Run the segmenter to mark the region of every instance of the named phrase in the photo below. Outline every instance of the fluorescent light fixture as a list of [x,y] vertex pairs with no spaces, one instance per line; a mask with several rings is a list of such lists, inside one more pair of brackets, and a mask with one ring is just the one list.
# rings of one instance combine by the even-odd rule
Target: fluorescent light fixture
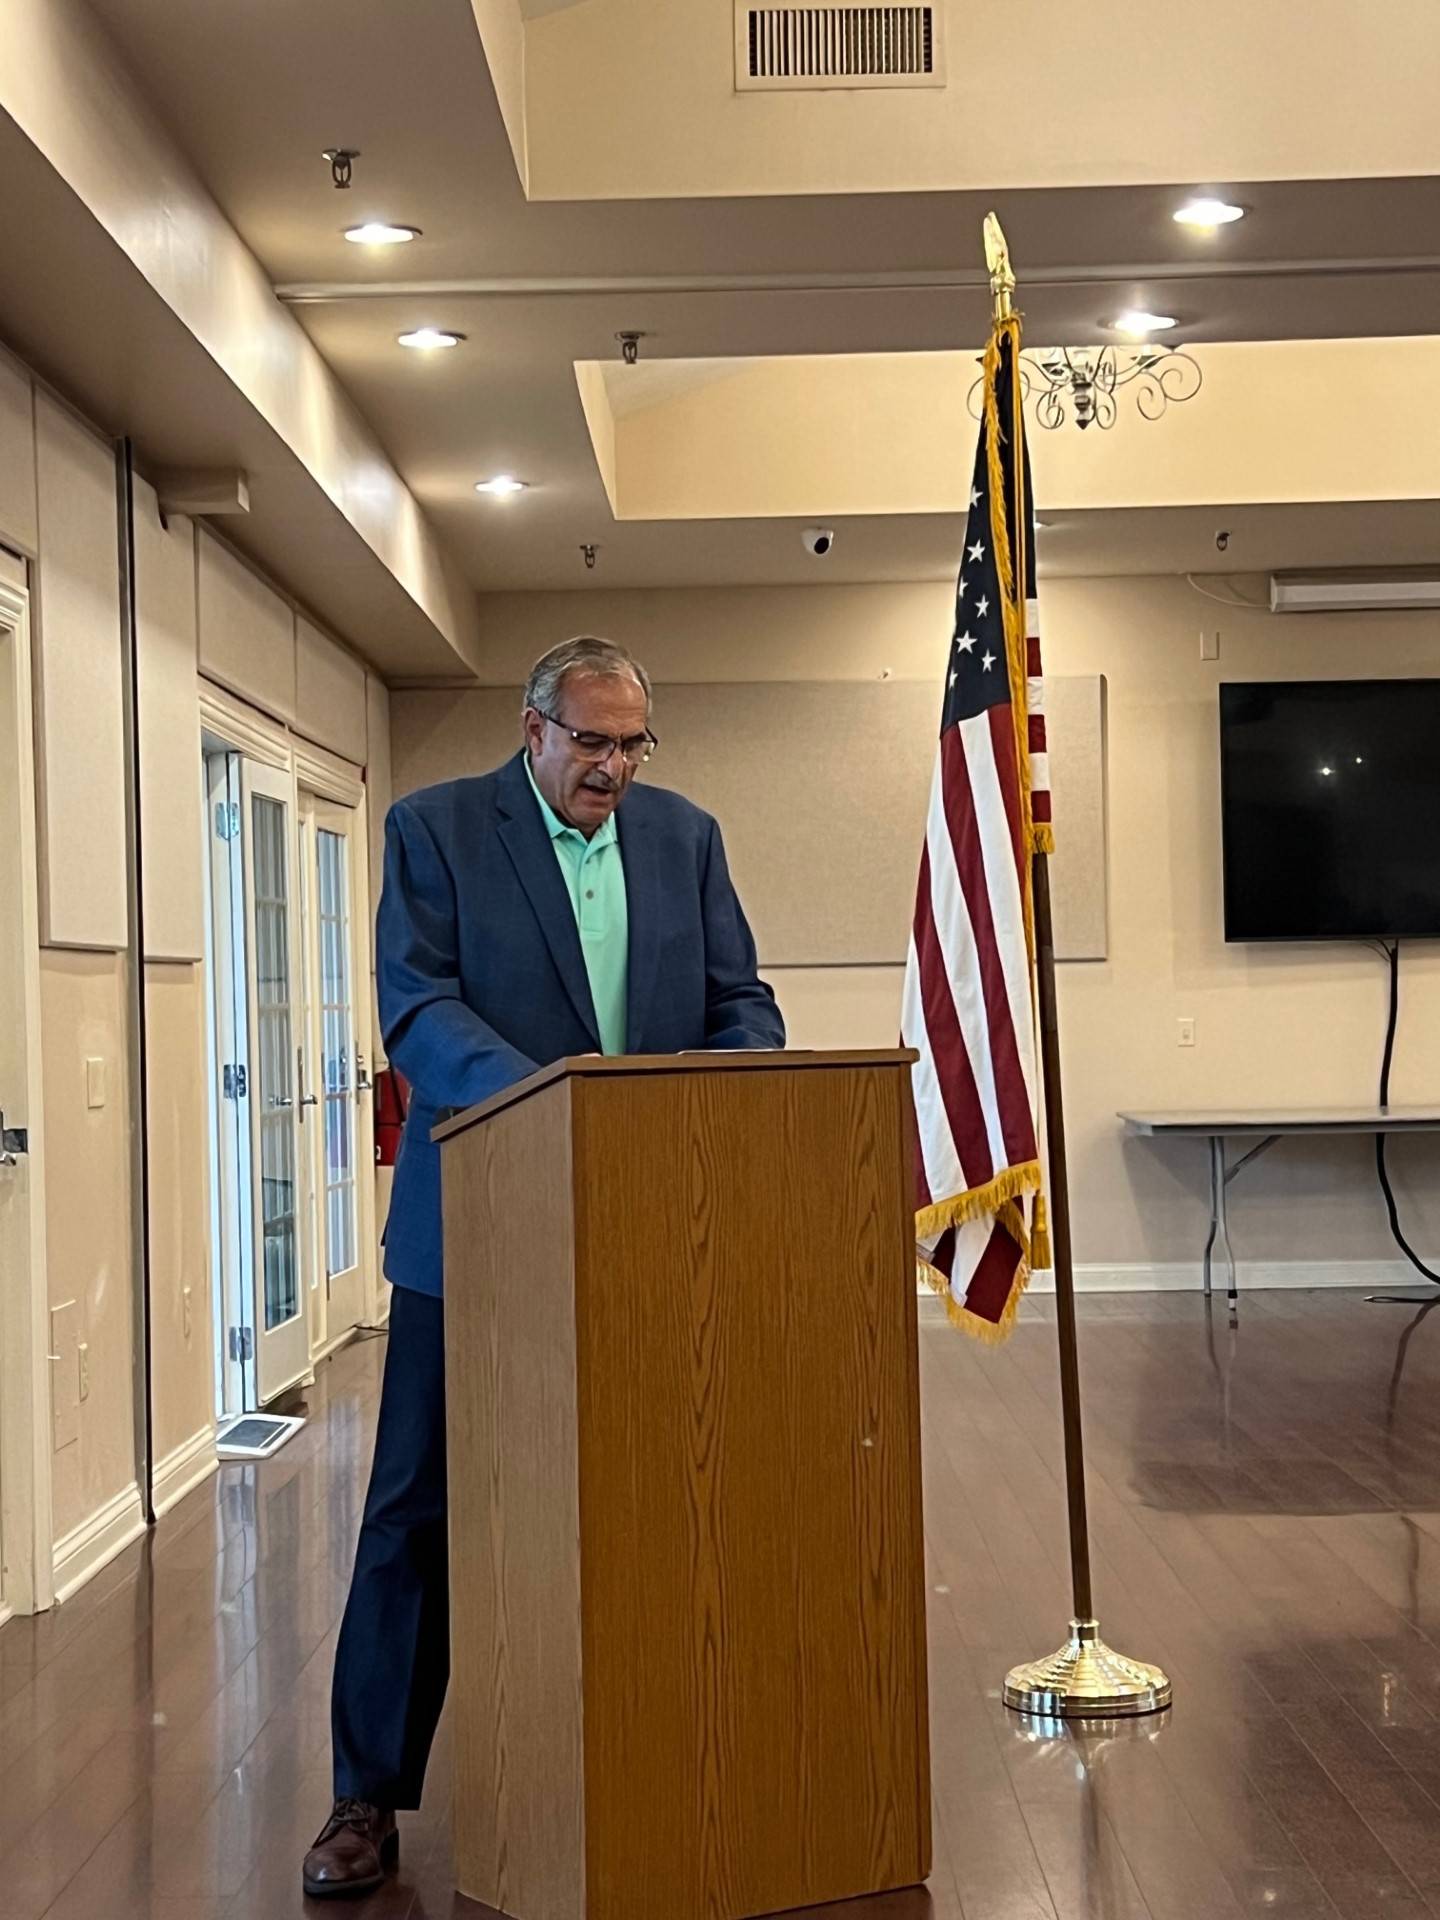
[[1179,224],[1205,231],[1213,231],[1221,226],[1236,222],[1245,217],[1246,208],[1211,197],[1195,197],[1174,211],[1173,218]]
[[1177,325],[1176,317],[1157,314],[1142,310],[1125,310],[1108,324],[1112,330],[1133,337],[1143,337],[1154,332],[1170,330]]
[[344,239],[355,244],[377,246],[387,246],[407,243],[420,236],[422,230],[414,227],[393,225],[385,222],[371,221],[344,230]]
[[493,496],[506,497],[527,490],[528,483],[508,474],[500,474],[488,480],[477,483],[475,490],[479,493]]
[[1440,570],[1420,568],[1274,574],[1271,578],[1270,608],[1275,613],[1390,611],[1395,610],[1440,610]]
[[462,334],[426,326],[397,335],[398,344],[403,347],[420,350],[430,350],[457,347],[466,337]]

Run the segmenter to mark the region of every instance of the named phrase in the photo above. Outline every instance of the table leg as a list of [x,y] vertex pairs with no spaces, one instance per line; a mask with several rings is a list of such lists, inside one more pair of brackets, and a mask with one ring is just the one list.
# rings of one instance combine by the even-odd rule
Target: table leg
[[1219,1226],[1220,1213],[1224,1200],[1224,1186],[1223,1143],[1215,1136],[1210,1137],[1211,1213],[1209,1232],[1203,1255],[1203,1286],[1206,1297],[1210,1296],[1212,1289],[1212,1253]]
[[[1214,1165],[1213,1177],[1217,1184],[1218,1199],[1217,1218],[1219,1236],[1224,1248],[1228,1274],[1228,1303],[1233,1310],[1237,1303],[1237,1283],[1235,1262],[1228,1229],[1227,1189],[1229,1180],[1244,1162],[1239,1163],[1233,1171],[1227,1171],[1224,1137],[1213,1139]],[[1247,1160],[1254,1155],[1246,1155]]]

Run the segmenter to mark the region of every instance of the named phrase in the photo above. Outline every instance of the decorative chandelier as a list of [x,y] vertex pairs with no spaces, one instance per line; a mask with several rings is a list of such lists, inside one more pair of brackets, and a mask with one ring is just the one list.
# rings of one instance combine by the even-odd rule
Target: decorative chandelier
[[[1137,410],[1146,420],[1157,420],[1171,404],[1191,400],[1199,391],[1204,377],[1197,361],[1182,350],[1147,344],[1128,347],[1109,345],[1048,349],[1021,352],[1021,389],[1039,427],[1053,431],[1072,416],[1082,431],[1095,424],[1107,432],[1118,420],[1117,391],[1133,385]],[[979,420],[984,378],[974,383],[968,397],[971,416]]]

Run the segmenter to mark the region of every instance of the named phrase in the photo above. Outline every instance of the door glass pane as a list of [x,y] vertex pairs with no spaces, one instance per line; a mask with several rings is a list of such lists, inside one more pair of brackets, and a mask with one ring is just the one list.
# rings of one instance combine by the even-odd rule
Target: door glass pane
[[261,1181],[265,1331],[270,1331],[294,1318],[300,1310],[297,1249],[295,1143],[291,1098],[292,1026],[290,954],[290,908],[285,846],[286,816],[281,803],[256,794],[253,798],[253,842],[258,1030],[255,1040],[257,1082],[254,1092],[260,1103]]
[[325,1135],[325,1195],[327,1276],[350,1270],[356,1259],[356,1186],[354,1140],[353,1010],[349,960],[350,938],[346,836],[321,828],[316,834],[321,964],[321,1072]]

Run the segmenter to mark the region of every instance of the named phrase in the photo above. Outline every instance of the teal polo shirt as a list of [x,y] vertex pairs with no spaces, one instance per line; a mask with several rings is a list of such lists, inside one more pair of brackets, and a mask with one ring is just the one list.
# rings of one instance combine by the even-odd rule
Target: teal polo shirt
[[627,1041],[628,905],[621,852],[614,813],[591,838],[566,823],[552,810],[535,782],[527,754],[526,770],[574,909],[597,1019],[603,1054],[624,1054]]

